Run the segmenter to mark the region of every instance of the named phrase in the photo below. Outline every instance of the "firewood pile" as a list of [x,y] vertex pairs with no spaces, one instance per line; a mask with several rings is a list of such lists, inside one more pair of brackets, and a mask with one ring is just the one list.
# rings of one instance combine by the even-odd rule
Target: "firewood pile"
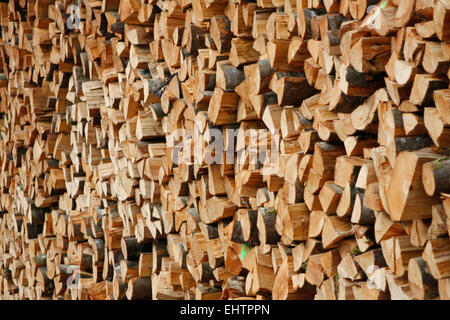
[[315,299],[319,300],[450,299],[450,4],[448,0],[101,0],[55,1],[45,0],[11,0],[0,3],[1,42],[0,47],[0,299],[130,300],[135,299]]

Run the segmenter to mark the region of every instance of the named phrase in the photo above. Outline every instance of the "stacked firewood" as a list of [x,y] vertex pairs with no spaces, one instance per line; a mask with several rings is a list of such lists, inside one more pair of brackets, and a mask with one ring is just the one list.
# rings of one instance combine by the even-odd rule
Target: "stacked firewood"
[[446,0],[114,0],[93,1],[11,0],[0,3],[0,192],[0,299],[337,299],[450,299],[450,3]]

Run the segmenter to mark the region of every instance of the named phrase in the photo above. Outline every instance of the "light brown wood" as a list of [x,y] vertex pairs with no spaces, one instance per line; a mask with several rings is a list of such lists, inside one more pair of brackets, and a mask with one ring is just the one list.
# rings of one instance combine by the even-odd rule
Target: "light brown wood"
[[[449,71],[450,61],[450,6],[446,0],[393,0],[389,2],[366,0],[156,0],[77,1],[81,21],[74,21],[60,2],[38,0],[0,2],[0,242],[0,299],[42,300],[229,299],[233,300],[302,299],[330,300],[449,299],[450,179],[449,175],[450,119]],[[76,285],[67,284],[78,277]]]

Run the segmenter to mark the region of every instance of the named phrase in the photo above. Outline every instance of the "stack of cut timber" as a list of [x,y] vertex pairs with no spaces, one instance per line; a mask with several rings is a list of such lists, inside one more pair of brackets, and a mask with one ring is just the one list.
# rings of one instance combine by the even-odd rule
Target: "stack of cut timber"
[[448,0],[173,0],[111,0],[93,1],[12,0],[0,3],[0,299],[340,299],[450,299],[450,5]]

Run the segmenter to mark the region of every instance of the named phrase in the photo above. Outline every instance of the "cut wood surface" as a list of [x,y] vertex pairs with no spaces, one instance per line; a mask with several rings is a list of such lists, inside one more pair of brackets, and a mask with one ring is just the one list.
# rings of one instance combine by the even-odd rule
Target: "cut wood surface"
[[0,1],[0,300],[117,300],[308,299],[325,300],[450,299],[450,5],[448,0],[300,0],[185,0],[13,1]]

